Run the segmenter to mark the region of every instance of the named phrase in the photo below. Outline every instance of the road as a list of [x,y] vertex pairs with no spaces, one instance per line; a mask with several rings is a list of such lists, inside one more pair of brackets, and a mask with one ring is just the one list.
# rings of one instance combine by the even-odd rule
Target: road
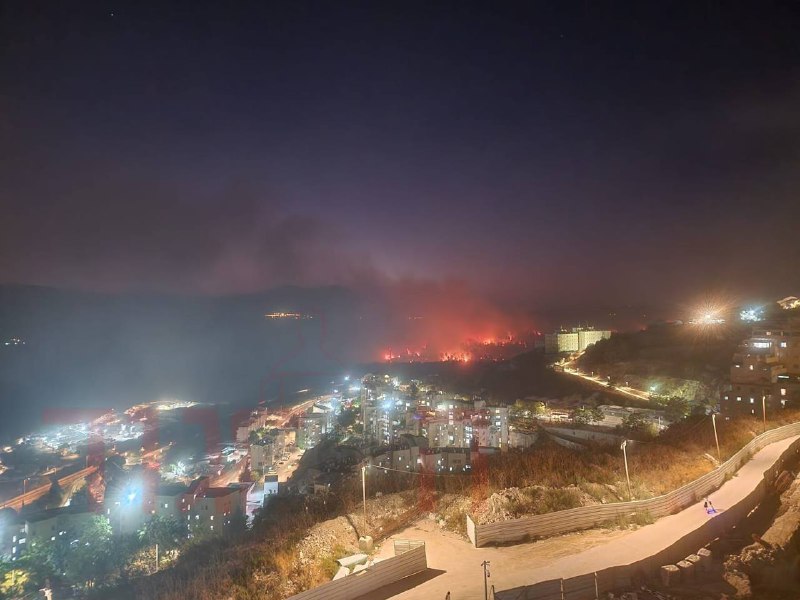
[[287,427],[292,418],[305,412],[314,404],[318,402],[325,402],[333,396],[329,394],[328,395],[318,396],[304,402],[291,408],[285,415],[285,418],[279,427]]
[[219,475],[210,478],[209,485],[212,487],[225,487],[232,483],[238,483],[241,475],[245,468],[249,459],[245,457],[238,461],[226,464]]
[[590,383],[600,387],[609,392],[616,392],[634,398],[650,402],[652,399],[648,393],[637,389],[625,386],[615,386],[611,388],[607,385],[607,381],[600,378],[582,373],[571,367],[564,366],[563,373],[580,378]]
[[[48,493],[52,484],[46,484],[29,491],[26,493],[10,499],[0,504],[0,509],[5,508],[12,508],[19,511],[24,504],[29,504],[39,499]],[[96,466],[91,466],[72,474],[59,479],[58,480],[59,485],[63,488],[67,488],[80,479],[84,478],[98,470]]]
[[[399,532],[384,543],[379,550],[379,557],[393,556],[391,539],[421,539],[426,542],[429,569],[427,573],[411,577],[363,597],[358,600],[384,600],[390,597],[400,600],[414,600],[418,598],[444,599],[448,591],[452,600],[483,600],[484,586],[481,564],[485,559],[491,562],[491,583],[498,591],[558,578],[566,578],[602,570],[614,566],[630,564],[665,549],[713,517],[706,514],[701,501],[674,515],[668,516],[634,531],[608,530],[595,530],[567,535],[531,543],[499,548],[475,548],[455,534],[440,531],[436,524],[426,520]],[[763,479],[764,474],[799,437],[794,437],[772,444],[760,451],[712,496],[714,506],[721,512],[748,496]]]
[[[285,483],[292,475],[297,468],[297,464],[303,455],[304,450],[294,447],[287,453],[288,455],[287,460],[283,461],[282,457],[279,461],[276,461],[276,470],[279,483]],[[277,464],[284,461],[284,465]]]

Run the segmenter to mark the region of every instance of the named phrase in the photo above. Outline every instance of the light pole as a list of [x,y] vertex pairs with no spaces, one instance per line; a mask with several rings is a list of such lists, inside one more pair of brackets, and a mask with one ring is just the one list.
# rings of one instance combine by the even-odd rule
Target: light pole
[[766,416],[766,403],[765,405],[766,400],[766,396],[762,394],[762,411],[763,419],[764,431],[765,433],[767,429]]
[[625,470],[627,485],[629,493],[629,501],[632,500],[632,493],[627,460],[627,451],[626,453],[627,440],[624,440],[620,447],[623,451]]
[[367,514],[366,491],[366,465],[363,465],[361,470],[362,472],[362,496],[363,500],[364,522],[364,533],[366,536],[367,530]]
[[716,413],[712,413],[712,421],[714,432],[716,445],[717,449],[718,459],[721,465],[721,456],[719,444],[717,431],[715,417],[716,417]]
[[482,564],[484,573],[485,595],[485,600],[488,600],[488,579],[490,576],[489,568],[490,564],[490,561],[484,561],[480,564]]

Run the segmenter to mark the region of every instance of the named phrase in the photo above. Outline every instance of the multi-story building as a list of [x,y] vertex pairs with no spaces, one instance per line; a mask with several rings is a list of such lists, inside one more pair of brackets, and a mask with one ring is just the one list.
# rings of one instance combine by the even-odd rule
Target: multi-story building
[[437,417],[426,420],[424,431],[429,441],[430,447],[468,447],[471,443],[473,436],[473,423],[472,418],[465,416],[459,416],[454,418],[436,415]]
[[185,514],[188,512],[190,503],[188,497],[189,487],[181,483],[166,483],[158,486],[153,497],[152,502],[151,514],[173,518],[180,521],[185,519]]
[[13,562],[25,554],[27,548],[37,541],[54,541],[59,537],[69,534],[73,534],[96,516],[96,512],[86,507],[67,506],[66,507],[50,509],[24,516],[17,515],[13,510],[5,511],[0,516],[0,557],[6,557]]
[[236,432],[236,441],[239,443],[244,443],[248,441],[250,434],[266,426],[268,417],[266,408],[258,408],[251,412],[249,416],[238,425]]
[[260,443],[251,444],[250,449],[250,466],[252,470],[257,470],[263,473],[273,465],[275,461],[274,447],[271,438]]
[[326,436],[332,432],[333,412],[330,407],[319,405],[314,405],[307,413],[299,417],[298,423],[297,442],[298,447],[306,449],[312,448],[320,443]]
[[800,406],[800,309],[773,307],[762,321],[756,323],[749,338],[742,343],[734,355],[730,369],[730,385],[721,393],[720,406],[723,413],[762,416],[764,411],[769,412],[788,406]]
[[589,346],[603,339],[607,339],[611,337],[611,331],[605,330],[598,330],[588,327],[587,328],[575,327],[569,331],[563,330],[550,334],[545,334],[545,352],[549,354],[572,352],[580,352],[584,350]]
[[474,433],[478,445],[484,447],[492,447],[504,449],[508,449],[509,439],[509,409],[505,406],[487,406],[485,402],[476,400],[475,405],[476,410],[473,420],[475,424]]
[[418,462],[419,466],[418,470],[437,473],[444,472],[460,472],[469,469],[471,464],[471,448],[424,448],[420,450]]
[[509,437],[508,416],[508,408],[503,406],[488,406],[482,401],[476,401],[469,409],[463,408],[462,404],[447,405],[435,412],[435,416],[425,419],[423,429],[431,447],[469,447],[473,445],[507,449]]
[[232,485],[228,487],[212,487],[204,489],[195,497],[191,512],[187,517],[192,527],[207,527],[210,531],[224,534],[235,516],[242,517],[246,515],[247,486]]

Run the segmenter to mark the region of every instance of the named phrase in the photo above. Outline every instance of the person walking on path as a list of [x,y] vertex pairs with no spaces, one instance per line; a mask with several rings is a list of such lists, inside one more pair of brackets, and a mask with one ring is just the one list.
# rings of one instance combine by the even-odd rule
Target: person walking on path
[[709,497],[707,500],[708,502],[709,512],[708,510],[709,514],[714,514],[717,512],[713,505],[713,504]]

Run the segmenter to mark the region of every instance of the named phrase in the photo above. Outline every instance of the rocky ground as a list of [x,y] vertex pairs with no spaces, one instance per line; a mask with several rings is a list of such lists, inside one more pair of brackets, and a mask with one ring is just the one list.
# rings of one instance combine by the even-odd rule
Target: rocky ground
[[[331,578],[335,571],[337,559],[360,552],[359,545],[359,536],[366,534],[377,540],[384,536],[384,532],[391,532],[415,507],[415,494],[408,492],[394,494],[389,494],[368,500],[368,511],[369,523],[365,529],[363,510],[357,510],[345,515],[319,523],[310,529],[306,535],[298,544],[291,568],[291,572],[318,572],[319,584]],[[282,596],[287,597],[300,591],[290,579],[282,583]],[[417,513],[417,517],[424,516]]]
[[762,597],[763,594],[796,594],[788,597],[800,597],[800,554],[798,544],[800,540],[800,478],[796,478],[781,496],[779,510],[772,524],[762,536],[753,535],[753,543],[745,547],[738,553],[727,558],[724,565],[723,578],[737,590],[736,596],[740,598]]

